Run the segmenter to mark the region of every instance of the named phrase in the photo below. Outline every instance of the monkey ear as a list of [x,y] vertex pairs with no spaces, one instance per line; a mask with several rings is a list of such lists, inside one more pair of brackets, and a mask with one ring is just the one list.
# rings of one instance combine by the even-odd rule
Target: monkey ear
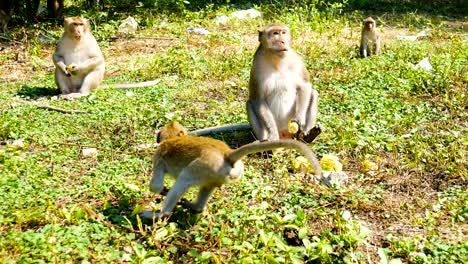
[[158,130],[154,133],[156,133],[156,141],[157,143],[161,143],[161,135],[160,130]]
[[187,135],[188,134],[184,131],[179,131],[178,134],[179,137]]
[[258,34],[258,38],[259,42],[261,42],[262,34],[263,36],[263,31],[260,31],[259,29]]
[[64,20],[64,24],[68,24],[74,19],[71,17],[65,17]]
[[82,18],[83,23],[87,25],[89,25],[89,20],[85,18]]

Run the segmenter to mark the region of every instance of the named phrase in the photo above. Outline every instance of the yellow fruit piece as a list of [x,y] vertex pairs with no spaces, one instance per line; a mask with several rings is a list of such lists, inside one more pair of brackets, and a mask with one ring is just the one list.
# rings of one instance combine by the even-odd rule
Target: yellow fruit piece
[[73,64],[71,64],[67,66],[67,71],[71,72],[72,71],[75,69],[75,65]]
[[296,121],[290,120],[288,122],[288,132],[291,134],[296,134],[299,130],[299,125]]
[[328,171],[341,172],[342,170],[342,164],[339,162],[338,157],[337,157],[333,155],[325,154],[320,161],[320,164],[322,168],[324,171]]
[[362,162],[362,172],[367,173],[374,173],[379,169],[377,164],[371,161],[367,160],[366,160]]
[[303,156],[299,156],[295,158],[292,163],[292,168],[294,172],[313,173],[314,171],[312,166],[307,159]]

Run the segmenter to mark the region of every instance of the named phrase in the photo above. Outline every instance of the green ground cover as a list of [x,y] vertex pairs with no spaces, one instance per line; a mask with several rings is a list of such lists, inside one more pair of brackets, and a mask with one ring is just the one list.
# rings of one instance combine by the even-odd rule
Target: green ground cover
[[[107,62],[105,84],[160,79],[156,86],[129,90],[101,89],[87,97],[71,101],[54,99],[56,95],[51,57],[56,43],[38,41],[38,33],[58,38],[61,33],[60,25],[53,22],[28,27],[29,34],[17,27],[2,35],[0,46],[0,263],[97,263],[120,262],[145,263],[391,263],[463,263],[468,255],[467,136],[467,109],[468,49],[466,16],[428,13],[410,7],[357,10],[348,5],[322,6],[311,1],[301,4],[208,4],[199,9],[177,0],[174,12],[143,8],[130,11],[140,24],[140,29],[130,37],[109,38],[117,35],[119,20],[128,16],[125,12],[110,14],[109,9],[81,10],[67,2],[67,14],[81,14],[90,18]],[[155,141],[154,131],[175,118],[191,130],[224,124],[248,122],[245,107],[250,67],[257,42],[257,30],[272,21],[278,21],[291,26],[294,47],[304,58],[314,86],[320,93],[319,120],[324,132],[310,146],[318,155],[331,154],[338,156],[350,178],[345,186],[330,188],[306,181],[304,175],[290,171],[292,161],[298,153],[282,153],[268,160],[256,155],[246,159],[246,174],[237,182],[223,187],[214,193],[205,212],[199,215],[191,214],[178,206],[169,222],[142,223],[136,215],[142,208],[159,207],[162,197],[148,192],[153,149],[139,150],[137,146]],[[365,59],[357,58],[361,20],[370,15],[377,18],[384,44],[382,55]],[[213,18],[253,6],[264,14],[262,18],[231,21],[218,25]],[[250,134],[235,133],[220,137],[234,147],[252,140]],[[80,109],[90,114],[66,114],[38,108],[39,103],[67,109]],[[360,171],[365,159],[378,163],[379,170],[371,176]],[[414,35],[426,29],[429,35],[413,41],[397,40],[398,35]],[[206,36],[187,33],[189,26],[205,28],[212,33]],[[413,66],[426,57],[433,67],[431,73]],[[85,157],[80,153],[86,147],[98,148],[97,157]]]

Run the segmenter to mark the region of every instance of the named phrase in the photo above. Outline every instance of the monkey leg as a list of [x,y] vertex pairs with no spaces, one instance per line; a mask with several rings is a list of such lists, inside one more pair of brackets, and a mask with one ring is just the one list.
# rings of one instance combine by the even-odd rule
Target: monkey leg
[[275,119],[273,115],[269,109],[267,104],[263,102],[258,102],[256,103],[249,100],[246,105],[250,124],[255,135],[257,139],[261,141],[270,140],[279,140],[279,134],[277,126]]
[[321,130],[320,126],[316,125],[317,116],[318,112],[318,96],[319,98],[318,92],[314,89],[311,88],[311,95],[309,104],[307,108],[307,112],[305,125],[303,129],[304,130],[299,131],[298,135],[298,139],[302,140],[308,143],[312,142],[321,132]]
[[313,91],[316,91],[312,87],[310,83],[304,83],[298,86],[295,103],[295,107],[294,120],[298,122],[300,126],[300,130],[301,128],[307,132],[311,128],[309,124],[310,120],[306,120],[306,116],[310,116],[310,112],[313,111],[312,107],[314,103]]
[[367,45],[367,50],[366,48],[368,56],[371,56],[372,55],[372,51],[371,47],[373,47],[371,45]]
[[380,53],[380,41],[378,38],[375,43],[374,49],[374,53],[375,55],[379,55]]
[[169,191],[164,202],[164,205],[161,212],[155,212],[147,210],[144,210],[139,213],[139,217],[150,220],[153,219],[157,219],[161,217],[165,217],[170,215],[175,206],[180,199],[183,194],[187,191],[189,187],[193,185],[191,178],[193,178],[186,168],[181,173],[176,182]]
[[172,187],[168,193],[165,200],[164,205],[161,211],[161,216],[166,216],[170,214],[179,200],[186,191],[192,186],[197,184],[198,182],[197,178],[194,174],[189,168],[182,169],[182,171],[176,181],[176,182]]
[[103,78],[103,71],[99,70],[97,70],[89,73],[84,77],[83,82],[79,90],[79,94],[80,92],[83,96],[85,95],[89,95],[89,93],[93,90],[97,89]]
[[318,106],[319,95],[317,91],[311,87],[310,88],[311,93],[310,96],[310,100],[308,105],[306,109],[306,118],[304,127],[304,131],[307,135],[311,129],[315,127],[317,122]]
[[206,205],[209,198],[213,192],[215,188],[216,187],[210,186],[204,186],[200,187],[199,193],[196,201],[193,203],[186,201],[183,204],[183,206],[191,211],[198,213],[201,213],[204,209]]
[[55,73],[55,82],[57,86],[60,90],[62,94],[68,94],[72,92],[74,90],[73,89],[70,77],[66,76],[59,68],[56,68]]

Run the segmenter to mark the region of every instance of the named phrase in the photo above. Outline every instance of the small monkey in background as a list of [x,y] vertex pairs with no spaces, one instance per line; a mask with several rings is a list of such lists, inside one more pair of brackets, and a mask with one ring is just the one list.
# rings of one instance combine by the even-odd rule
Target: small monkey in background
[[0,32],[5,33],[7,32],[8,28],[8,23],[10,19],[10,16],[5,10],[1,10],[0,8]]
[[[376,23],[374,19],[371,18],[373,17],[369,17],[364,20],[363,25],[361,36],[360,52],[361,58],[367,58],[365,57],[370,56],[373,54],[378,55],[380,52],[380,36],[378,32],[377,33]],[[373,45],[373,46],[372,50],[371,48],[371,41]],[[373,53],[372,51],[373,48]]]
[[59,16],[63,13],[64,5],[64,0],[47,0],[47,4],[48,16],[54,18],[55,18]]
[[310,76],[301,57],[292,49],[290,29],[284,25],[274,23],[265,27],[259,32],[258,37],[260,44],[255,53],[249,81],[249,98],[246,105],[250,124],[257,139],[261,141],[269,140],[273,141],[282,138],[289,138],[294,137],[288,131],[288,122],[292,121],[296,122],[299,128],[297,138],[310,143],[321,131],[320,127],[316,125],[318,106],[318,93],[309,82]]
[[100,88],[112,87],[125,89],[129,88],[144,87],[157,84],[159,80],[148,81],[139,83],[127,84],[120,84],[103,86],[99,86],[103,79],[105,70],[105,60],[96,40],[90,31],[89,23],[87,19],[79,17],[68,17],[64,19],[64,33],[59,41],[55,52],[53,55],[53,61],[56,67],[55,72],[55,82],[62,93],[61,98],[71,99],[89,95],[91,91]]
[[159,144],[154,157],[153,175],[150,184],[150,191],[160,194],[164,187],[164,176],[167,172],[177,180],[169,191],[163,206],[161,212],[144,211],[140,212],[140,217],[148,219],[157,218],[170,215],[173,209],[184,193],[192,186],[199,186],[199,193],[195,202],[186,204],[187,208],[197,211],[203,211],[210,196],[216,187],[220,187],[225,183],[236,180],[242,175],[244,168],[241,158],[249,154],[279,148],[293,148],[301,151],[313,166],[315,175],[321,175],[321,168],[314,153],[303,143],[295,140],[287,139],[274,141],[254,142],[233,150],[222,141],[206,137],[198,137],[187,135],[187,130],[176,121],[172,122],[159,131],[158,138]]

